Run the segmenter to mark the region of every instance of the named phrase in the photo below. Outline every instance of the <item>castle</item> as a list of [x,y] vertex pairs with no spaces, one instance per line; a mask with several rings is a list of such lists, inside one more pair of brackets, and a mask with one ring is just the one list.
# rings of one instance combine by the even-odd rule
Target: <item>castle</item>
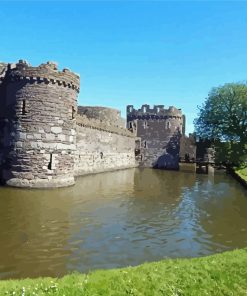
[[135,110],[132,105],[127,106],[127,128],[118,110],[103,107],[77,106],[77,98],[80,88],[80,77],[68,69],[58,70],[57,65],[51,61],[34,68],[23,59],[15,64],[0,63],[0,180],[7,185],[18,187],[47,188],[68,186],[75,184],[75,177],[86,174],[140,166],[173,169],[178,169],[179,155],[191,149],[189,153],[193,156],[194,151],[192,138],[184,137],[185,119],[180,109],[171,106],[167,110],[162,106],[155,106],[153,110],[147,105],[143,105],[141,109]]

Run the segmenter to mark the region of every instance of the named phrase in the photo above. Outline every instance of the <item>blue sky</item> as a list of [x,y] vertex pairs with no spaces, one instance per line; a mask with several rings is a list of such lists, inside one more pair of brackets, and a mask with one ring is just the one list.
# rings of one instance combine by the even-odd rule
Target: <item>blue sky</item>
[[163,104],[167,106],[173,105],[182,109],[187,118],[187,133],[193,131],[193,121],[197,113],[197,106],[202,104],[211,88],[229,82],[245,81],[247,73],[247,2],[211,2],[204,2],[128,1],[78,1],[72,2],[60,1],[26,2],[0,1],[0,24],[1,28],[0,47],[0,61],[9,62],[14,62],[20,59],[27,59],[34,67],[49,60],[58,62],[60,69],[67,67],[81,75],[81,91],[79,97],[79,105],[101,105],[120,109],[124,118],[126,104],[132,104],[137,108],[144,104]]

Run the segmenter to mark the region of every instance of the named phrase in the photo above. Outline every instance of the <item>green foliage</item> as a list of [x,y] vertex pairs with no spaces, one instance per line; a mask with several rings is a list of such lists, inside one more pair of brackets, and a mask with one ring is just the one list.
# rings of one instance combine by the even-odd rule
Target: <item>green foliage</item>
[[225,153],[225,160],[231,163],[238,164],[246,161],[247,147],[247,83],[231,83],[230,84],[226,84],[220,87],[213,88],[210,92],[204,104],[199,109],[199,117],[194,121],[197,135],[202,138],[213,140],[217,151],[218,148],[218,156],[220,160]]
[[216,163],[225,163],[239,165],[247,162],[247,152],[246,154],[247,148],[247,144],[244,144],[240,142],[224,142],[216,141],[214,142],[215,152],[215,159]]
[[159,262],[147,263],[136,267],[92,272],[86,275],[77,273],[66,276],[60,279],[44,278],[18,280],[0,281],[0,295],[16,295],[20,296],[43,295],[71,296],[75,295],[94,296],[98,295],[117,296],[124,295],[147,296],[157,296],[161,295],[172,296],[180,296],[184,295],[193,296],[213,295],[217,296],[230,295],[235,295],[237,296],[246,295],[247,287],[247,249],[241,249],[201,258],[165,260]]

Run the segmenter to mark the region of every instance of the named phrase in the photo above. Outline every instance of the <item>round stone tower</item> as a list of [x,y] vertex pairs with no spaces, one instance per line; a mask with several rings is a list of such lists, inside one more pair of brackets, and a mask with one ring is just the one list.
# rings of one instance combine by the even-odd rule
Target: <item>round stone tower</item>
[[79,90],[79,76],[66,69],[62,71],[58,71],[56,63],[48,62],[37,67],[33,67],[21,59],[17,64],[9,64],[4,78],[2,82],[2,88],[0,102],[4,111],[1,115],[0,122],[4,130],[3,137],[1,141],[3,154],[2,159],[2,180],[7,184],[11,186],[22,187],[45,188],[68,186],[74,184],[74,154],[76,147],[76,125],[77,97]]

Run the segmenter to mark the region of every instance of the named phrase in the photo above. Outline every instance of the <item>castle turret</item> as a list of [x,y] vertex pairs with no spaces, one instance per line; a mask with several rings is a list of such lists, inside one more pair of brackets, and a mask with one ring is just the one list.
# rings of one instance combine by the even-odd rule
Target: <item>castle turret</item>
[[156,105],[152,108],[146,104],[139,109],[134,109],[133,105],[127,105],[127,127],[135,132],[136,136],[141,138],[141,144],[139,156],[140,166],[172,169],[179,169],[179,160],[180,138],[183,126],[183,118],[181,110],[171,106],[165,110],[164,105]]
[[2,156],[2,160],[0,164],[2,173],[2,180],[8,185],[20,187],[55,187],[66,186],[74,184],[74,154],[76,147],[76,125],[77,97],[79,90],[79,76],[66,69],[62,71],[58,71],[56,63],[51,62],[35,67],[30,66],[26,61],[21,60],[16,64],[9,64],[7,69],[1,77],[1,63],[0,66],[0,100],[1,104],[0,125],[3,131],[0,141]]

